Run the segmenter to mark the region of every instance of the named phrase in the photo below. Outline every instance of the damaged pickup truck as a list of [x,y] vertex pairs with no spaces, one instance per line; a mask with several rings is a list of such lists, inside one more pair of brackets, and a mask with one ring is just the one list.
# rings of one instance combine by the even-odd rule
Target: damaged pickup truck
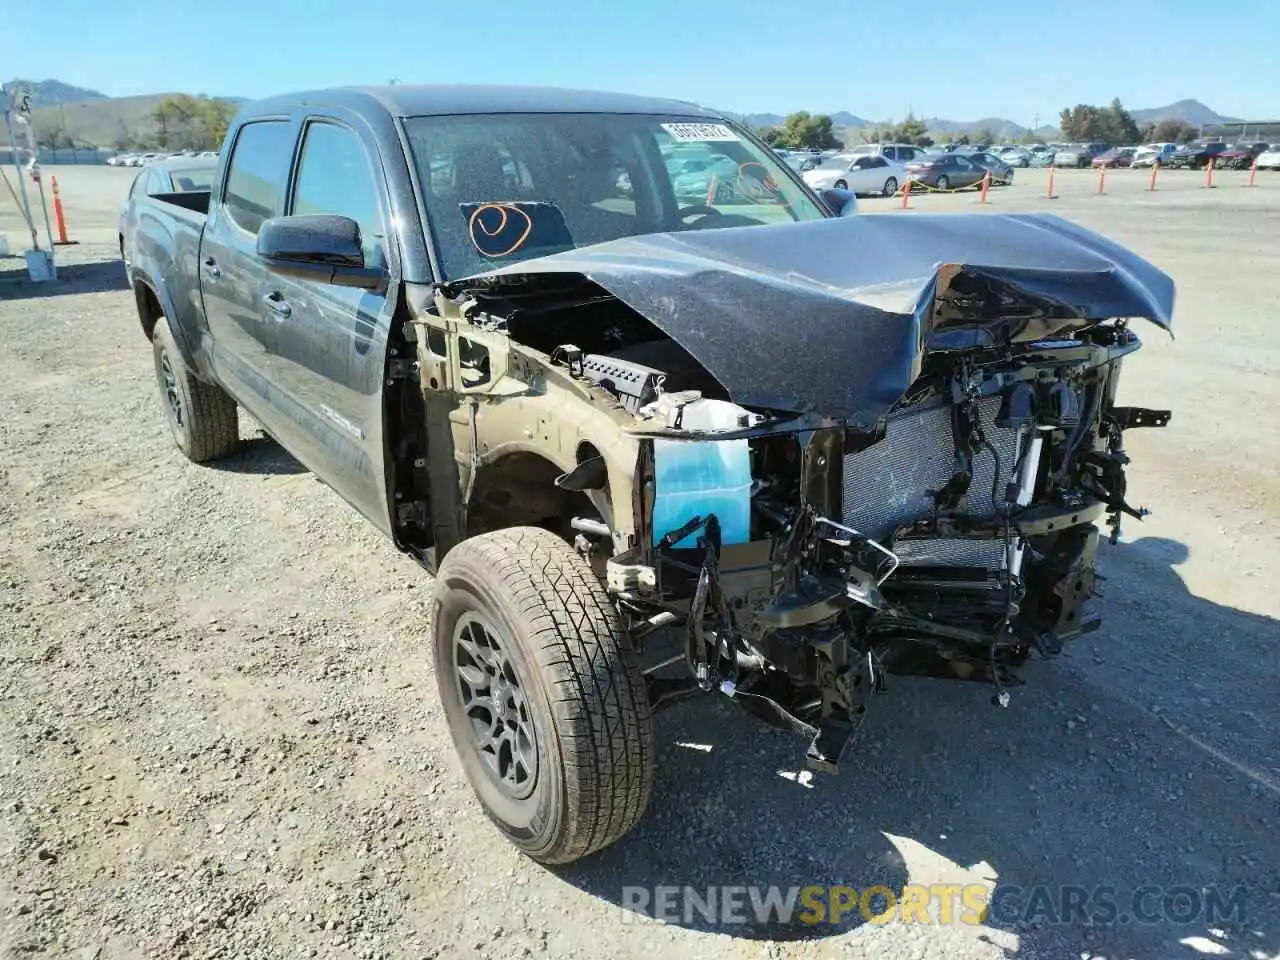
[[[1168,423],[1169,412],[1116,405],[1121,364],[1141,346],[1134,319],[1169,329],[1175,289],[1168,276],[1117,244],[1053,216],[852,216],[845,194],[814,195],[769,149],[723,116],[684,103],[558,90],[395,86],[283,97],[246,107],[230,129],[212,192],[135,199],[121,237],[174,439],[193,461],[234,452],[239,407],[436,576],[432,656],[445,713],[466,774],[490,818],[522,850],[542,862],[568,862],[603,848],[635,825],[648,803],[655,764],[652,712],[686,695],[715,691],[806,739],[809,766],[832,772],[874,696],[895,673],[978,681],[1004,706],[1023,663],[1098,625],[1088,609],[1100,525],[1116,536],[1123,516],[1142,517],[1126,493],[1124,432]],[[706,172],[706,195],[687,201],[697,173]]]

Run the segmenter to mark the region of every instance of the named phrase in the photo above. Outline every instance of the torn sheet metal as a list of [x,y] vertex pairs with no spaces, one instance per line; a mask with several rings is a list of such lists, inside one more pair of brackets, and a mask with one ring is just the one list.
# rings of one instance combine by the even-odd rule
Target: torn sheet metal
[[1007,313],[992,318],[1012,340],[1034,340],[1078,321],[1141,316],[1166,329],[1170,328],[1175,286],[1166,274],[1125,248],[1089,230],[1050,214],[866,216],[773,226],[701,230],[630,237],[523,262],[446,285],[449,291],[484,290],[498,295],[512,284],[527,288],[556,276],[583,275],[634,309],[687,349],[741,405],[796,411],[814,410],[869,428],[901,397],[919,373],[927,338],[937,323],[935,306],[963,279],[992,282],[1037,307],[1038,321],[1010,330]]

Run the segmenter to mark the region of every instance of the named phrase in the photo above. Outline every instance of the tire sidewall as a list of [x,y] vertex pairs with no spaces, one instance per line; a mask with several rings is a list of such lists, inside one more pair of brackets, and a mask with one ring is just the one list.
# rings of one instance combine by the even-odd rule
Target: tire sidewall
[[[166,318],[162,316],[157,321],[152,336],[154,368],[163,414],[175,443],[183,453],[189,456],[192,448],[191,423],[193,405],[189,387],[189,373],[168,327]],[[165,358],[168,362],[170,371],[174,378],[177,392],[184,414],[183,423],[178,423],[171,410],[161,364]]]
[[[566,820],[566,787],[562,752],[544,674],[529,652],[531,643],[518,616],[505,603],[491,581],[491,572],[470,569],[466,562],[442,572],[434,612],[434,662],[439,693],[453,742],[467,777],[489,818],[516,844],[533,856],[554,846]],[[492,781],[488,770],[475,748],[457,687],[453,648],[455,628],[465,613],[477,614],[497,634],[527,696],[537,744],[538,772],[533,794],[523,800],[508,798]]]

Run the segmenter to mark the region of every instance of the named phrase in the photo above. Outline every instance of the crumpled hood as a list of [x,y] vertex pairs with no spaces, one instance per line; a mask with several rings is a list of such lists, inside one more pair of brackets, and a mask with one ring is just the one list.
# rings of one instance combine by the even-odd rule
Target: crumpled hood
[[[870,427],[900,398],[919,373],[937,299],[960,274],[1006,285],[1019,294],[1084,320],[1139,316],[1169,330],[1175,287],[1168,275],[1116,243],[1053,215],[888,215],[832,219],[799,224],[692,231],[631,237],[512,264],[492,272],[447,284],[448,290],[491,290],[552,275],[582,275],[627,304],[683,346],[743,405],[798,411],[811,409]],[[1020,339],[1040,339],[1053,331],[1030,323]]]

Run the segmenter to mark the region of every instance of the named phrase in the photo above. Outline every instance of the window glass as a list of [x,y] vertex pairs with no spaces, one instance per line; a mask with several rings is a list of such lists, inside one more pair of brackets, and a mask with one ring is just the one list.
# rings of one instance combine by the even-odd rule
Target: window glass
[[314,122],[306,127],[290,211],[294,214],[329,214],[347,217],[359,223],[366,266],[374,266],[382,264],[385,238],[379,206],[379,188],[365,150],[357,135],[347,128],[332,123]]
[[223,203],[228,214],[235,223],[248,232],[256,234],[264,220],[276,216],[279,206],[281,181],[291,159],[292,145],[291,125],[286,121],[255,121],[242,127],[235,141]]
[[170,171],[170,176],[173,185],[171,189],[175,192],[205,191],[211,190],[216,173],[216,167],[211,166],[206,168],[182,168]]
[[409,118],[406,123],[412,155],[423,188],[429,228],[446,278],[463,276],[527,258],[646,233],[822,219],[824,214],[773,151],[759,147],[726,124],[669,116],[568,114],[509,114]]
[[130,197],[139,197],[146,194],[148,190],[146,186],[150,178],[150,170],[142,170],[135,178],[130,190]]

